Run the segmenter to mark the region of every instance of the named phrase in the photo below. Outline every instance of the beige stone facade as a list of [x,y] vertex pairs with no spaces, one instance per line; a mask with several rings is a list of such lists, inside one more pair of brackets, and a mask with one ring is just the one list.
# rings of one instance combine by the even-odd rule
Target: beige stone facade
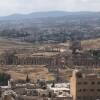
[[73,74],[70,81],[70,87],[71,87],[70,91],[72,96],[73,96],[73,100],[95,100],[100,99],[100,76],[95,74],[87,74],[77,70],[73,71]]

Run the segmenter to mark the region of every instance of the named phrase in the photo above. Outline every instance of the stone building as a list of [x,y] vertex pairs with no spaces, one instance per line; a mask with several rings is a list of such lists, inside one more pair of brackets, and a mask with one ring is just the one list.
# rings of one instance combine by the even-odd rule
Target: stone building
[[1,55],[0,60],[0,64],[9,65],[13,65],[11,64],[16,65],[44,65],[53,66],[57,64],[56,59],[57,61],[57,58],[58,52],[52,52],[54,53],[50,52],[44,52],[40,53],[31,53],[27,54],[29,53],[18,54],[6,56],[2,57]]
[[96,74],[92,74],[94,73],[90,74],[84,73],[81,71],[76,70],[72,72],[74,73],[73,74],[70,81],[70,90],[72,97],[73,95],[73,100],[96,100],[100,99],[100,76]]
[[55,55],[48,53],[36,53],[34,54],[19,54],[15,55],[16,58],[14,62],[15,64],[24,65],[24,64],[27,65],[54,65],[55,61]]
[[[52,88],[52,84],[48,84],[46,88],[44,90],[44,88],[42,89],[39,85],[39,83],[35,84],[27,83],[25,84],[16,84],[14,88],[5,88],[6,89],[2,91],[2,100],[72,100],[72,97],[69,93],[69,83],[67,84],[68,83],[63,83],[55,84],[54,88],[53,86]],[[11,84],[11,87],[12,87],[13,84],[11,83],[14,81],[10,80],[12,81],[8,84]]]

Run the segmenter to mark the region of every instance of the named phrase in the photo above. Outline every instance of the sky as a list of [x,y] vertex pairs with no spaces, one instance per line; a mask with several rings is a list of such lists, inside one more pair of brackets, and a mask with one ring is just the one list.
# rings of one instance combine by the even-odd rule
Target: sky
[[33,12],[49,11],[74,11],[74,12],[77,11],[100,11],[100,0],[0,0],[0,16],[4,16],[12,14],[20,13],[25,14]]

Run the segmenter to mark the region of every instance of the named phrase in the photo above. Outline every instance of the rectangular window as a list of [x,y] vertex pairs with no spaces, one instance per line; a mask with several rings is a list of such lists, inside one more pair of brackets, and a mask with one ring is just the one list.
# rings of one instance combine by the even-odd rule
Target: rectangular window
[[83,89],[83,92],[87,91],[85,90],[87,89]]
[[95,89],[90,89],[91,92],[95,91],[93,90]]
[[97,89],[98,92],[100,92],[100,89]]
[[98,82],[96,83],[100,85],[100,82]]
[[100,96],[97,96],[97,99],[100,99]]
[[90,83],[93,85],[96,83],[94,82]]
[[86,85],[89,83],[85,82],[83,83]]

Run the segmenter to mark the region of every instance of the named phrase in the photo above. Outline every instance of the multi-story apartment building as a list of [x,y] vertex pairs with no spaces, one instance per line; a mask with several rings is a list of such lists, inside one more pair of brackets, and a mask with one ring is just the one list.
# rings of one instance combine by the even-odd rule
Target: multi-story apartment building
[[72,72],[74,73],[73,74],[70,81],[70,90],[72,97],[73,95],[73,100],[100,100],[100,76],[96,74],[91,73],[93,74],[88,74],[81,72],[83,71],[76,70]]

